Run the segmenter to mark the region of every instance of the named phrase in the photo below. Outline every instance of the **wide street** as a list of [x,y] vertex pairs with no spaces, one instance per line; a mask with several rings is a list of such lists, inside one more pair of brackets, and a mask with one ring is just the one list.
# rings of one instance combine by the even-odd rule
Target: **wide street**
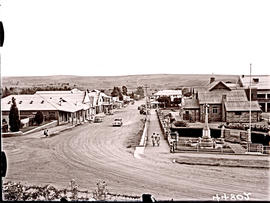
[[[236,194],[251,193],[251,199],[260,199],[264,200],[269,199],[269,171],[266,169],[258,169],[235,167],[228,167],[185,165],[173,163],[171,158],[176,158],[182,155],[181,153],[177,154],[170,154],[165,140],[161,140],[161,147],[154,147],[147,145],[145,152],[141,159],[136,159],[133,154],[134,148],[128,147],[129,143],[137,134],[139,130],[139,126],[142,126],[141,121],[145,116],[139,114],[137,107],[144,101],[140,101],[125,108],[116,110],[114,115],[104,117],[103,123],[86,123],[71,130],[63,132],[53,137],[45,138],[41,132],[18,137],[11,137],[2,139],[2,148],[7,153],[8,161],[8,173],[4,181],[10,180],[23,183],[43,185],[50,184],[60,187],[67,187],[71,179],[75,179],[79,185],[79,188],[91,190],[96,189],[96,183],[100,180],[105,180],[108,185],[108,190],[113,193],[117,193],[131,195],[141,195],[144,193],[152,193],[156,199],[164,200],[168,199],[181,200],[199,199],[210,200],[217,194]],[[155,112],[151,111],[151,119],[149,133],[160,131]],[[113,118],[122,117],[124,123],[122,127],[112,127]]]

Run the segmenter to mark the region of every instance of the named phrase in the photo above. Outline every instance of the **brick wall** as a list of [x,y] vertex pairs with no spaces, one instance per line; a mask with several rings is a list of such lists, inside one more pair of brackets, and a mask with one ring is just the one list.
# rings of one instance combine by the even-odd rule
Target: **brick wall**
[[[211,122],[217,122],[222,120],[222,105],[220,104],[210,104],[209,106],[208,121]],[[203,106],[204,105],[200,105],[200,113],[201,111],[200,117],[200,121],[203,122],[205,121],[205,115],[204,110],[205,110]],[[216,109],[217,111],[215,114],[213,111],[213,109]]]

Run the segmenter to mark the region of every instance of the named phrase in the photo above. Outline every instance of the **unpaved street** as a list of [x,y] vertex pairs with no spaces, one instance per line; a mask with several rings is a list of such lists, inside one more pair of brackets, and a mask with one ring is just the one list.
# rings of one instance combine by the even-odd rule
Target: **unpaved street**
[[[172,163],[172,157],[182,156],[179,154],[172,154],[162,148],[147,146],[145,153],[140,160],[133,157],[134,148],[127,148],[127,141],[136,135],[139,131],[140,121],[144,116],[139,114],[137,108],[141,101],[122,109],[116,110],[114,115],[105,117],[102,123],[85,124],[50,138],[43,138],[42,132],[32,134],[20,137],[6,138],[2,139],[3,145],[3,150],[6,151],[8,159],[8,174],[4,181],[12,180],[42,185],[51,184],[61,187],[66,187],[71,179],[75,179],[81,188],[92,190],[96,189],[96,183],[100,180],[106,180],[110,192],[131,195],[140,195],[144,193],[152,193],[156,199],[177,199],[181,200],[196,199],[206,199],[211,200],[214,195],[226,193],[229,194],[241,194],[251,192],[251,199],[269,199],[269,171],[265,169],[252,169],[246,168],[198,166],[183,165]],[[124,125],[121,127],[112,127],[111,122],[118,117],[123,118]],[[165,144],[164,139],[161,144]]]

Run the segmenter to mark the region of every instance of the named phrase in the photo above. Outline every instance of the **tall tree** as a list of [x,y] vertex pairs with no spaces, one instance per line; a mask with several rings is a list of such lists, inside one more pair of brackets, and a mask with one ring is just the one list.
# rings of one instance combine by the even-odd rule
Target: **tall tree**
[[135,93],[138,95],[140,95],[141,98],[144,98],[144,91],[142,86],[138,86],[140,87],[137,87],[137,89]]
[[9,116],[9,120],[10,130],[13,132],[15,132],[19,131],[20,127],[20,122],[18,109],[16,105],[16,102],[14,97],[12,97],[12,104],[10,110]]
[[127,93],[128,91],[126,86],[122,86],[122,94],[125,95],[129,95]]
[[43,113],[41,111],[37,111],[37,112],[34,119],[37,124],[39,125],[43,122],[44,118]]

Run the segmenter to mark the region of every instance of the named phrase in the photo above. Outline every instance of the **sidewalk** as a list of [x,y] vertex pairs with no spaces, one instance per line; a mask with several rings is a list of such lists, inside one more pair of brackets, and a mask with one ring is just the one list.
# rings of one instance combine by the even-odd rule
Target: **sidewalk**
[[[62,125],[49,128],[48,129],[49,135],[53,134],[60,133],[60,132],[70,128],[72,128],[75,126],[70,123],[69,123],[67,124]],[[22,137],[35,138],[45,137],[44,132],[42,129],[41,131],[30,133],[26,135],[22,135],[24,136]]]
[[[146,142],[145,155],[155,156],[158,154],[170,153],[170,150],[167,141],[164,137],[160,127],[157,115],[154,109],[151,109],[150,112],[150,121],[148,131],[148,141]],[[158,146],[153,147],[151,137],[153,133],[158,133],[160,136],[160,145]]]

